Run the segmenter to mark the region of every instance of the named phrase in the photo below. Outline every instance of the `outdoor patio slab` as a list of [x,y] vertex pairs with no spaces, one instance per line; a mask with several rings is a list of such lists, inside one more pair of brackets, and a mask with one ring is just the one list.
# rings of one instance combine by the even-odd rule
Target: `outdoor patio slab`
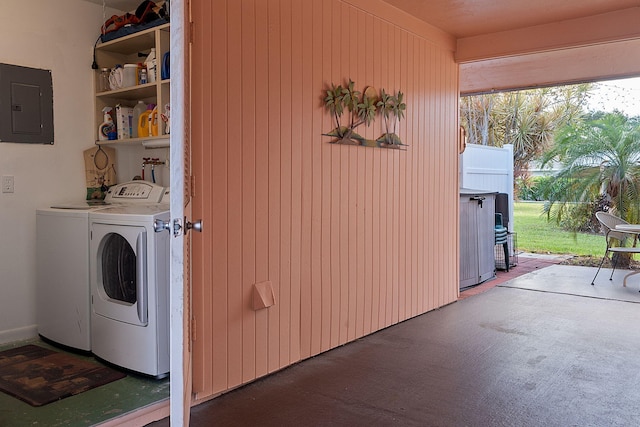
[[[586,293],[608,290],[612,296],[622,286],[609,284],[606,270],[594,290],[590,284],[595,270],[581,267],[562,266],[554,271],[549,267],[482,293],[406,321],[292,366],[193,408],[190,426],[389,426],[623,426],[640,425],[640,409],[635,405],[640,399],[640,336],[638,305],[611,296],[591,297]],[[542,286],[534,282],[552,282],[557,285],[553,291],[541,291]],[[170,420],[166,419],[152,425],[168,426]],[[516,287],[518,282],[534,289]],[[564,281],[573,283],[574,292]],[[564,286],[567,293],[556,292]]]
[[564,265],[551,265],[551,266],[520,276],[498,285],[502,287],[507,287],[587,297],[636,303],[640,303],[640,275],[630,277],[626,288],[622,285],[624,276],[632,271],[626,270],[615,270],[612,280],[608,280],[611,274],[611,269],[602,269],[595,280],[595,285],[591,285],[592,280],[598,268]]

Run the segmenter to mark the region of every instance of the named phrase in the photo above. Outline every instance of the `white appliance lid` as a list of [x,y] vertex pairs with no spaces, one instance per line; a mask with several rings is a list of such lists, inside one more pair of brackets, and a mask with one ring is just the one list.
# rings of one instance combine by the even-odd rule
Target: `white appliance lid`
[[87,201],[77,201],[63,202],[52,205],[51,208],[63,209],[78,210],[89,210],[97,208],[102,207],[110,206],[112,204],[101,200],[89,200]]

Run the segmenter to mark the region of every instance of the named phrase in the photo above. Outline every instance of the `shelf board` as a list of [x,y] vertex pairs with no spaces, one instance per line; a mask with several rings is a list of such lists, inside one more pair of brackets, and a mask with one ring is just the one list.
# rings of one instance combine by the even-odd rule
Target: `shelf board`
[[149,148],[168,147],[169,145],[170,135],[166,134],[167,135],[162,135],[153,137],[133,138],[113,140],[98,141],[94,142],[99,145],[127,145],[125,146],[134,145],[141,145],[145,146]]
[[149,47],[155,45],[155,31],[160,30],[168,30],[171,23],[167,23],[144,30],[96,45],[96,50],[100,50],[110,52],[129,54],[133,54],[140,51],[149,50]]
[[133,86],[115,90],[96,93],[96,97],[101,98],[108,98],[130,100],[136,100],[156,96],[156,82]]

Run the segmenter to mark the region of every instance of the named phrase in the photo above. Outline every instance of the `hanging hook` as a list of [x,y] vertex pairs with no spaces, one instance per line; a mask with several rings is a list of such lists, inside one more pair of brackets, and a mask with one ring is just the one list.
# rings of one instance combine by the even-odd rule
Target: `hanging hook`
[[94,155],[93,162],[97,169],[102,171],[103,170],[107,168],[109,163],[109,158],[106,152],[105,152],[100,144],[96,142],[98,149]]

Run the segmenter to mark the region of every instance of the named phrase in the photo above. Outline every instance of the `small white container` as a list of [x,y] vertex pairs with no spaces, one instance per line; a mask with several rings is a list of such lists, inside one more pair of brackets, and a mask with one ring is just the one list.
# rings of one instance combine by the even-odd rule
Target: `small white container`
[[145,61],[145,65],[147,70],[148,78],[148,83],[152,83],[156,82],[156,77],[157,73],[156,70],[156,55],[155,48],[151,48],[150,52]]
[[122,87],[128,87],[137,85],[137,64],[125,64],[123,68],[123,80]]

